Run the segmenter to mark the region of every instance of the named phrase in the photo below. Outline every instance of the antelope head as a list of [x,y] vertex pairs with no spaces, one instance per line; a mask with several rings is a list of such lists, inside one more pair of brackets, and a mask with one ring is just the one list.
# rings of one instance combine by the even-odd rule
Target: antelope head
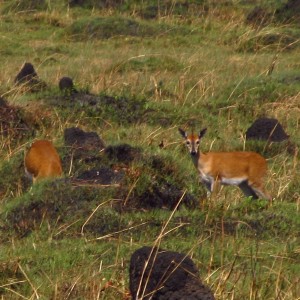
[[198,134],[194,134],[192,130],[192,132],[193,133],[189,134],[185,131],[182,129],[180,128],[178,129],[180,133],[185,140],[186,145],[189,151],[192,156],[196,156],[199,152],[199,147],[201,138],[203,137],[206,132],[207,128],[202,129]]

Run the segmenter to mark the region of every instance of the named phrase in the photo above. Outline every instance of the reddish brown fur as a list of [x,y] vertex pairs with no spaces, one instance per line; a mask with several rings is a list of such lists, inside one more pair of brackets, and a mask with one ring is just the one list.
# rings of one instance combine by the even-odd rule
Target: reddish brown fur
[[24,164],[25,162],[25,169],[27,173],[33,177],[33,182],[44,178],[57,177],[62,175],[62,170],[61,161],[59,156],[56,150],[51,142],[46,140],[38,140],[33,143],[30,148],[25,157]]
[[248,180],[249,185],[258,188],[262,188],[264,178],[267,172],[267,165],[266,161],[262,156],[257,153],[253,152],[210,152],[206,154],[202,153],[200,154],[201,159],[199,163],[205,173],[211,176],[216,179],[219,178],[244,178]]
[[240,187],[246,196],[252,195],[254,198],[261,197],[271,200],[272,199],[270,195],[264,191],[264,178],[267,172],[267,162],[261,155],[255,152],[214,152],[202,153],[199,149],[200,141],[207,129],[203,129],[198,135],[194,134],[187,135],[185,131],[181,129],[178,130],[184,138],[192,158],[193,162],[199,173],[201,180],[211,193],[217,183],[232,185],[236,185]]

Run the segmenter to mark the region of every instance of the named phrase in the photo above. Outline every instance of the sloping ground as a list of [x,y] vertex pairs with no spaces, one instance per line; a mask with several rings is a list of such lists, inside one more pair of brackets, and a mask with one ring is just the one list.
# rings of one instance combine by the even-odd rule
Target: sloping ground
[[0,98],[0,135],[8,139],[12,142],[29,136],[32,132],[33,129],[30,128],[30,125],[24,117],[24,113],[21,108],[15,107],[9,104],[2,98]]
[[[199,1],[153,1],[148,5],[129,1],[70,1],[70,9],[66,3],[51,1],[14,1],[5,3],[6,11],[2,11],[0,58],[3,62],[0,91],[8,98],[0,101],[1,147],[0,182],[0,297],[10,299],[129,299],[129,270],[131,254],[143,246],[155,246],[189,255],[201,272],[200,277],[218,299],[272,299],[293,300],[299,298],[299,151],[299,79],[297,43],[287,49],[286,45],[297,40],[298,28],[274,27],[275,36],[268,36],[270,23],[265,23],[262,30],[243,23],[249,6],[237,9],[229,3]],[[267,187],[275,198],[273,202],[243,198],[236,187],[223,187],[216,197],[208,198],[186,151],[180,144],[179,126],[190,127],[195,130],[204,125],[208,127],[208,135],[202,142],[203,151],[218,150],[255,150],[267,157],[269,168]],[[26,145],[39,138],[52,139],[62,159],[64,172],[63,178],[41,182],[33,186],[24,173],[23,161]],[[259,140],[246,143],[246,129],[258,118],[272,117],[280,121],[282,131],[274,133],[274,144]],[[46,83],[42,89],[23,89],[22,84],[16,88],[14,78],[24,61],[30,61]],[[268,140],[274,130],[263,122],[255,130]],[[195,276],[186,288],[193,295],[199,283],[194,266],[190,269]],[[58,84],[63,75],[75,79],[67,91]],[[290,29],[292,40],[284,39]],[[84,6],[95,7],[88,11]]]
[[179,26],[171,27],[165,24],[162,24],[158,26],[153,26],[153,24],[142,21],[137,21],[129,18],[119,17],[98,17],[92,18],[83,18],[79,20],[74,22],[70,27],[66,29],[66,34],[74,40],[104,39],[121,36],[144,37],[154,37],[158,35],[162,35],[166,33],[176,35],[182,35],[189,34],[189,30]]

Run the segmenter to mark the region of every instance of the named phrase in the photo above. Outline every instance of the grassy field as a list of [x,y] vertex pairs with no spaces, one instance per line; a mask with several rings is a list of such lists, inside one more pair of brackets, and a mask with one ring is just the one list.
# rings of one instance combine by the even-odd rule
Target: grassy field
[[[148,245],[189,254],[198,267],[201,279],[214,291],[216,299],[267,299],[293,300],[300,299],[300,168],[299,163],[300,129],[300,23],[288,21],[274,10],[283,7],[283,1],[83,1],[85,5],[67,5],[66,1],[24,1],[0,1],[0,96],[7,101],[10,109],[0,109],[0,299],[130,299],[128,269],[131,254],[139,247]],[[178,127],[198,130],[208,128],[201,145],[203,151],[253,150],[267,158],[269,169],[265,187],[274,198],[271,206],[267,201],[247,199],[236,187],[224,187],[213,199],[209,200],[178,132]],[[25,175],[23,163],[25,149],[36,139],[49,139],[54,142],[63,161],[65,179],[40,182],[32,187]],[[73,156],[64,141],[64,130],[71,127],[97,132],[108,148],[113,149],[125,144],[136,154],[131,160],[115,156],[106,151],[93,150],[82,156]],[[277,118],[289,136],[289,142],[246,141],[245,132],[258,117]],[[75,184],[73,180],[86,171],[104,167],[125,175],[121,183],[104,187],[90,184]],[[14,83],[15,78],[25,61],[32,63],[40,79],[47,84],[46,88],[33,93]],[[71,76],[77,89],[100,99],[95,107],[63,95],[57,85],[62,76]],[[257,4],[267,13],[266,22],[255,22],[246,18]]]

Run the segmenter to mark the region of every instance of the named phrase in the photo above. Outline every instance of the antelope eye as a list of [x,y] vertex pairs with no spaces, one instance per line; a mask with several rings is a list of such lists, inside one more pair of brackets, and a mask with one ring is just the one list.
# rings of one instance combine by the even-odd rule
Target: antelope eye
[[200,141],[196,141],[196,144],[199,145]]
[[190,145],[190,141],[187,141],[186,144],[189,145]]

